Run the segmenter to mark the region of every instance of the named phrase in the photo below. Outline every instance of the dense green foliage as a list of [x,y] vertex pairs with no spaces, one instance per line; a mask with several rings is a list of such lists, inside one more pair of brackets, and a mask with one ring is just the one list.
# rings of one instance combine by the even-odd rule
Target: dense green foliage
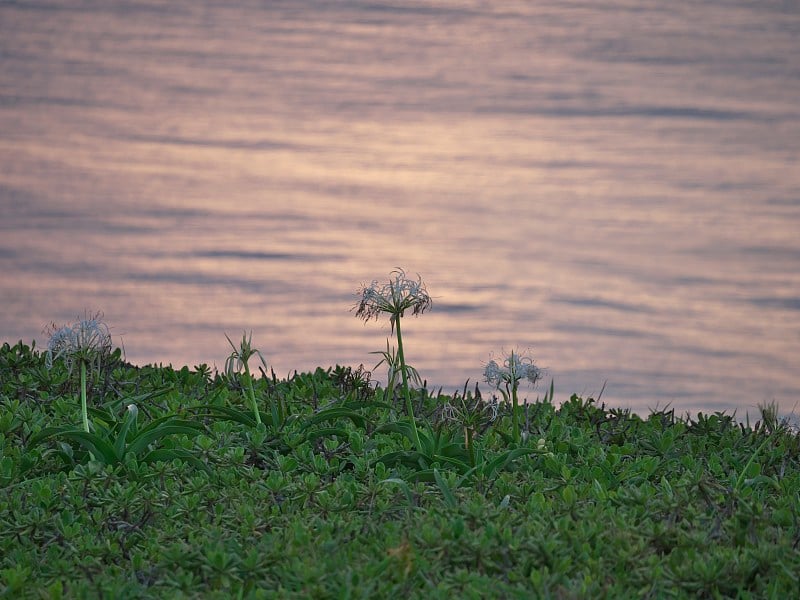
[[[751,428],[722,413],[678,420],[669,410],[642,417],[575,396],[557,407],[550,394],[521,413],[522,440],[515,444],[509,407],[501,405],[496,416],[476,388],[448,396],[413,390],[418,440],[407,419],[404,394],[371,384],[368,372],[343,366],[280,379],[263,371],[251,382],[207,368],[133,367],[115,352],[89,382],[91,433],[81,432],[81,409],[75,376],[58,363],[47,369],[42,354],[20,342],[0,349],[0,595],[12,598],[541,598],[798,597],[800,564],[800,438],[767,409]],[[262,421],[255,423],[250,383]]]

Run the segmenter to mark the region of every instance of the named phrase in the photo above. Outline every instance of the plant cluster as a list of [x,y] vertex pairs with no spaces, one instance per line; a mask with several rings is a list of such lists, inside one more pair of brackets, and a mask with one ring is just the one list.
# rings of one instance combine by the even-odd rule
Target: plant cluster
[[[388,315],[397,338],[396,370],[403,374],[401,405],[363,369],[339,366],[277,378],[246,334],[220,374],[208,367],[135,367],[120,360],[87,361],[89,397],[75,403],[72,370],[84,360],[70,343],[53,343],[44,354],[21,342],[0,347],[0,596],[14,598],[362,598],[429,597],[642,598],[792,597],[800,583],[800,435],[779,421],[773,407],[763,407],[761,420],[751,427],[721,413],[680,419],[671,411],[656,411],[645,418],[574,395],[557,407],[552,384],[542,400],[519,404],[517,384],[538,381],[542,373],[518,352],[485,369],[486,380],[503,398],[483,398],[478,386],[448,395],[410,387],[399,328],[403,311],[431,306],[420,280],[411,286],[399,270],[385,287],[364,288],[359,317]],[[263,361],[259,377],[254,376],[247,363],[255,355]]]

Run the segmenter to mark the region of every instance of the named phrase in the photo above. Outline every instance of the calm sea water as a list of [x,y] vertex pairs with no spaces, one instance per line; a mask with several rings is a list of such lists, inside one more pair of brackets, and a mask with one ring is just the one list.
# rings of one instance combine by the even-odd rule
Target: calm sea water
[[131,362],[222,366],[232,338],[247,330],[278,375],[337,364],[374,366],[390,332],[388,322],[363,324],[350,313],[359,284],[383,278],[397,265],[422,275],[435,302],[431,312],[405,322],[407,357],[431,386],[449,392],[478,379],[491,353],[527,348],[555,381],[556,399],[603,393],[603,401],[642,412],[669,404],[680,411],[747,410],[772,399],[789,413],[800,399],[800,10],[791,1],[459,1],[368,0],[255,2],[32,0],[0,3],[0,340],[44,343],[43,326],[102,309]]

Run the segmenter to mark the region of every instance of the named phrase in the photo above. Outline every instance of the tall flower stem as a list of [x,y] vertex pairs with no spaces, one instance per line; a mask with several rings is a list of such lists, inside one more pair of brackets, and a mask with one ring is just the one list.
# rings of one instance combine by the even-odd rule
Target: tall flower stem
[[88,433],[89,431],[88,413],[87,404],[87,374],[86,361],[82,359],[80,361],[80,375],[81,409],[83,425],[84,430]]
[[417,429],[408,383],[407,370],[404,354],[400,324],[400,318],[398,314],[394,321],[398,343],[398,356],[400,363],[403,389],[406,403],[406,410],[411,421],[412,427],[417,448],[421,449],[421,444]]
[[255,420],[257,425],[260,425],[262,422],[255,396],[253,382],[248,364],[245,360],[244,365],[244,375],[246,379],[251,407],[254,413]]
[[511,392],[512,398],[512,432],[515,443],[519,443],[520,439],[519,414],[519,405],[517,391],[518,386],[516,382],[513,383]]

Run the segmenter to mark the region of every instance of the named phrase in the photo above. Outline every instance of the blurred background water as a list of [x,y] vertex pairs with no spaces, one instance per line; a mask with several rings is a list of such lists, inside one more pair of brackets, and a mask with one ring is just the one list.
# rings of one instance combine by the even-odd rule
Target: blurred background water
[[390,332],[388,322],[363,324],[350,312],[358,285],[386,277],[396,265],[422,275],[435,302],[432,311],[405,323],[407,358],[434,389],[453,390],[478,380],[491,353],[527,348],[555,382],[557,402],[574,393],[596,396],[643,413],[669,404],[680,412],[724,410],[755,414],[756,404],[773,400],[790,413],[800,396],[800,8],[792,1],[699,0],[578,2],[548,1],[385,0],[208,2],[198,1],[0,1],[0,340],[46,343],[43,327],[102,309],[130,362],[222,366],[229,349],[224,333],[236,341],[246,329],[278,375],[339,364],[373,368]]

